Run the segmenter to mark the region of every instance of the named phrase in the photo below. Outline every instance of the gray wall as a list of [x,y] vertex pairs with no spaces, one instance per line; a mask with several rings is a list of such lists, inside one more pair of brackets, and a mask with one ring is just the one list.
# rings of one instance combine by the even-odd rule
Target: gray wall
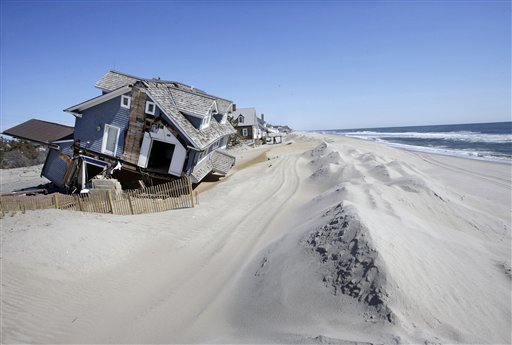
[[[82,118],[76,118],[75,127],[74,138],[81,141],[80,146],[101,154],[101,150],[105,124],[109,124],[120,128],[119,138],[115,157],[119,157],[123,154],[125,135],[128,123],[130,109],[120,107],[121,97],[120,96],[85,110],[82,112]],[[96,129],[100,125],[100,131]],[[87,144],[88,140],[91,143]]]

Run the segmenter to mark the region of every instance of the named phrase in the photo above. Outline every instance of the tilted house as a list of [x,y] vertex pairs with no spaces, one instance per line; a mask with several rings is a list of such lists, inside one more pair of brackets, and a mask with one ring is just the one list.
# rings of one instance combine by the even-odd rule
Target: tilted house
[[232,101],[213,96],[182,83],[157,79],[145,79],[111,70],[96,83],[96,87],[102,90],[102,95],[65,109],[65,111],[75,116],[74,136],[72,141],[59,146],[59,152],[50,153],[45,164],[42,174],[61,187],[85,189],[89,180],[97,174],[107,172],[119,180],[125,185],[145,179],[167,180],[189,175],[194,183],[199,183],[210,171],[225,175],[234,164],[235,158],[224,151],[231,135],[236,132],[226,118],[236,106]]

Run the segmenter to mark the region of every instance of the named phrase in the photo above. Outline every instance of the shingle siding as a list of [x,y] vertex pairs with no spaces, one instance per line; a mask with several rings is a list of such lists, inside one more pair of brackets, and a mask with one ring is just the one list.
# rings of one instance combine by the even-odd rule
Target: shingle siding
[[[105,124],[108,124],[119,128],[120,130],[115,157],[119,158],[122,154],[124,149],[125,135],[128,123],[130,109],[121,107],[121,96],[120,96],[90,108],[83,111],[81,118],[77,118],[75,122],[75,140],[80,140],[80,146],[95,152],[101,153]],[[101,130],[96,130],[99,125]]]

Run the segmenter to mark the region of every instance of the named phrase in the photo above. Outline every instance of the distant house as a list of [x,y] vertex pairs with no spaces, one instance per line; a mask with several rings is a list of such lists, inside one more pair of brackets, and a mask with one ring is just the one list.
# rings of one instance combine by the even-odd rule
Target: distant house
[[[115,71],[109,71],[95,85],[102,91],[101,95],[65,109],[69,113],[75,117],[74,131],[71,139],[47,142],[54,147],[49,154],[42,174],[61,188],[80,189],[86,188],[91,178],[100,173],[110,174],[127,187],[141,179],[168,180],[189,175],[194,183],[198,183],[207,175],[213,171],[224,176],[234,164],[235,158],[224,151],[230,136],[236,132],[227,119],[235,108],[235,104],[229,100],[211,95],[180,82],[141,78]],[[28,127],[28,122],[19,126]]]
[[286,133],[280,132],[279,129],[269,124],[267,126],[267,132],[266,143],[270,144],[274,144],[281,143],[282,141],[282,137],[286,135]]
[[248,141],[253,142],[264,139],[267,133],[263,113],[261,118],[257,117],[255,108],[238,108],[231,116],[235,119],[237,124],[236,129],[238,133],[244,140]]

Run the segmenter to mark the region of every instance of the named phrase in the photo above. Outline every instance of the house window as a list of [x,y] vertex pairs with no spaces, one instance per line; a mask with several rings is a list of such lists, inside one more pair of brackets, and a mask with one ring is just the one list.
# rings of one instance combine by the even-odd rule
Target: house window
[[155,103],[148,101],[146,103],[145,111],[146,113],[151,115],[155,115],[156,108]]
[[204,118],[201,129],[203,129],[209,127],[210,123],[211,117],[209,114],[208,116]]
[[131,98],[130,96],[122,95],[121,98],[121,107],[129,109],[131,104]]
[[105,153],[110,155],[115,156],[116,153],[119,136],[120,129],[117,127],[111,125],[105,124],[102,145],[102,153]]
[[244,123],[244,116],[240,115],[238,118],[238,122],[239,124]]
[[247,128],[243,128],[242,131],[242,136],[247,137],[248,135],[248,130]]
[[208,154],[208,150],[203,150],[205,151],[201,151],[197,156],[199,157],[197,157],[197,161],[196,165],[197,164],[203,160],[206,156]]

